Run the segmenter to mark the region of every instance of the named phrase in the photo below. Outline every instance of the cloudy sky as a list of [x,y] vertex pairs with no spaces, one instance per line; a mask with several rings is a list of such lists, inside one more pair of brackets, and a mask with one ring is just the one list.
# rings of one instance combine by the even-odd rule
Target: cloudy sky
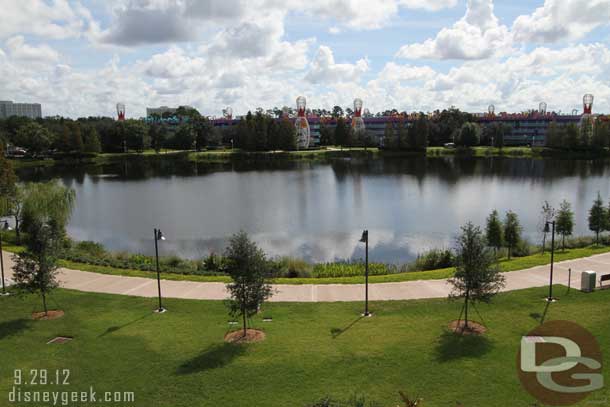
[[492,102],[498,111],[521,111],[536,107],[544,100],[551,110],[580,110],[583,93],[595,93],[595,111],[610,112],[610,0],[285,0],[89,0],[74,1],[0,0],[0,100],[43,103],[43,115],[81,116],[114,114],[114,106],[119,100],[127,104],[127,117],[143,117],[146,106],[188,104],[208,115],[219,115],[223,107],[230,105],[237,115],[258,107],[293,105],[297,95],[306,95],[309,107],[349,106],[354,97],[361,97],[371,112],[391,108],[410,111],[428,111],[453,106],[473,112],[483,111]]

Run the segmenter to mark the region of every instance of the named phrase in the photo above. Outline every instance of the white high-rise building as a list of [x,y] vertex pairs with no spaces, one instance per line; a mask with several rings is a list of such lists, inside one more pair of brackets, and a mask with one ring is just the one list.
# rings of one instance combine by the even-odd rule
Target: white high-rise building
[[13,116],[17,116],[28,117],[34,119],[42,117],[41,104],[35,103],[14,103],[11,101],[0,101],[0,118],[7,118]]

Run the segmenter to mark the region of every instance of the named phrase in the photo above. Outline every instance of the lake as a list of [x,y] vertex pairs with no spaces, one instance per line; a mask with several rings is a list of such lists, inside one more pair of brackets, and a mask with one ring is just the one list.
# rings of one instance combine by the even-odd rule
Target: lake
[[483,226],[488,213],[495,208],[503,215],[509,208],[518,214],[526,237],[533,242],[540,242],[540,208],[545,199],[557,208],[561,199],[571,201],[575,215],[575,235],[588,234],[587,213],[598,190],[606,203],[610,197],[610,162],[519,158],[409,157],[411,158],[339,159],[327,161],[289,161],[239,162],[216,164],[190,162],[183,159],[146,160],[136,158],[113,164],[81,167],[24,168],[17,172],[22,180],[37,181],[56,178],[76,191],[76,206],[68,228],[69,235],[78,240],[92,240],[104,244],[108,249],[154,254],[153,228],[160,227],[167,239],[161,243],[160,253],[199,259],[210,252],[221,253],[231,235],[243,229],[271,256],[289,255],[315,262],[363,258],[364,246],[358,241],[364,228],[369,230],[371,261],[398,263],[409,261],[426,249],[452,247],[460,226],[468,221]]

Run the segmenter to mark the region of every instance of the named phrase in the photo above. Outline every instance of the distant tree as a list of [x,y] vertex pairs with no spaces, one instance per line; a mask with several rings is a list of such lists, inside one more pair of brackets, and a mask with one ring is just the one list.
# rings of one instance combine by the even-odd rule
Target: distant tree
[[415,122],[411,130],[414,134],[413,141],[411,148],[415,150],[422,151],[426,150],[428,145],[428,141],[430,130],[430,126],[429,121],[425,115],[421,115]]
[[165,141],[162,136],[161,126],[155,123],[149,124],[148,132],[148,136],[151,142],[151,146],[158,154],[163,147]]
[[45,316],[48,312],[46,298],[50,291],[58,285],[56,280],[57,264],[57,255],[62,241],[65,236],[65,227],[70,217],[74,204],[75,196],[74,191],[55,182],[36,184],[27,184],[22,214],[24,231],[28,233],[25,242],[25,251],[14,256],[14,273],[15,285],[19,290],[29,292],[39,292],[42,298]]
[[271,276],[271,270],[264,253],[255,243],[251,241],[245,232],[240,232],[232,237],[224,255],[225,263],[225,271],[233,281],[226,286],[231,298],[227,303],[231,317],[241,317],[243,322],[243,336],[247,336],[247,319],[256,314],[264,301],[271,297],[273,293],[269,280]]
[[336,118],[343,117],[344,113],[343,114],[343,109],[339,106],[334,106],[332,112],[332,116]]
[[195,138],[196,136],[193,128],[191,124],[187,123],[180,125],[174,136],[172,140],[172,147],[183,150],[189,150],[193,149],[195,142]]
[[15,227],[16,241],[17,244],[21,244],[21,226],[20,224],[22,215],[22,211],[26,193],[25,188],[23,184],[15,184],[15,185],[9,194],[5,195],[6,196],[5,205],[5,210],[4,214],[7,216],[12,216],[14,220]]
[[474,123],[464,123],[460,129],[457,135],[456,141],[456,145],[466,147],[470,147],[477,146],[480,141],[480,131],[478,125]]
[[338,117],[336,122],[335,133],[334,137],[337,144],[341,146],[350,146],[350,128],[343,117]]
[[194,120],[195,140],[195,147],[197,151],[199,151],[206,147],[210,142],[214,130],[214,126],[208,119],[201,117]]
[[398,140],[396,134],[394,130],[394,125],[392,121],[388,121],[385,126],[384,132],[383,143],[383,148],[390,150],[394,150],[398,149]]
[[507,211],[504,223],[504,240],[506,245],[508,249],[508,259],[510,259],[512,255],[513,250],[517,245],[521,239],[521,227],[518,220],[517,214],[511,211]]
[[148,129],[146,124],[138,120],[130,120],[123,121],[124,125],[125,139],[127,144],[127,148],[138,151],[144,151],[150,147],[150,140],[148,136]]
[[597,197],[594,202],[589,212],[588,222],[590,231],[595,232],[596,236],[596,244],[599,244],[599,236],[601,232],[605,230],[605,228],[607,221],[607,214],[600,194],[598,191]]
[[409,150],[409,139],[410,131],[406,122],[401,119],[396,121],[396,127],[395,131],[398,144],[398,150]]
[[549,201],[544,201],[541,211],[541,217],[540,230],[543,235],[542,250],[543,255],[544,254],[546,243],[547,232],[546,231],[546,224],[552,221],[555,217],[555,209],[547,202]]
[[80,124],[77,122],[69,122],[70,134],[70,151],[72,151],[80,153],[84,151],[84,144]]
[[610,123],[606,122],[597,122],[593,129],[593,133],[591,141],[591,148],[598,150],[602,150],[610,145]]
[[564,148],[572,149],[576,149],[581,146],[580,129],[575,123],[571,123],[564,127],[566,132],[565,137],[565,143]]
[[280,142],[279,147],[281,150],[288,151],[296,150],[296,130],[294,125],[292,121],[287,118],[282,118],[284,119],[279,120],[278,127],[279,140]]
[[101,146],[98,134],[95,127],[90,126],[85,129],[83,140],[83,147],[85,152],[92,153],[97,153],[101,152]]
[[497,211],[493,210],[486,220],[486,229],[485,233],[487,245],[494,248],[494,253],[497,257],[497,252],[503,245],[503,230],[501,222]]
[[488,302],[505,286],[505,280],[495,263],[495,257],[486,246],[486,242],[480,229],[469,222],[461,228],[461,235],[457,238],[456,259],[457,265],[455,275],[449,281],[453,288],[450,298],[464,298],[464,323],[463,330],[468,330],[468,307],[470,303],[475,303],[479,301]]
[[590,118],[585,118],[582,122],[579,130],[579,134],[580,138],[579,143],[580,147],[587,148],[592,146],[593,138],[594,135],[593,122]]
[[324,146],[333,145],[335,144],[334,131],[331,127],[326,124],[322,123],[320,125],[320,144]]
[[556,230],[562,237],[562,250],[565,250],[565,237],[570,235],[573,233],[574,221],[574,214],[571,209],[571,205],[567,200],[563,200],[560,205],[559,211],[557,212],[556,223]]
[[51,144],[53,138],[50,132],[45,128],[39,124],[34,122],[31,122],[21,127],[20,127],[15,136],[15,144],[28,150],[29,153],[38,154],[47,152]]
[[0,144],[0,196],[5,197],[10,196],[14,191],[16,187],[16,183],[17,179],[14,170],[10,161],[5,158],[4,144]]
[[268,149],[268,121],[267,117],[260,112],[257,112],[254,118],[253,124],[254,128],[254,143],[256,151],[263,151]]

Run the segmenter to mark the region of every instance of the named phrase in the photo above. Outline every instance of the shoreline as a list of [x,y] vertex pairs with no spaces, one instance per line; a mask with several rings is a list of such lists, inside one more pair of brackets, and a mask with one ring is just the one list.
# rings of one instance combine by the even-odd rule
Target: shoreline
[[74,156],[70,155],[55,158],[35,159],[9,159],[15,169],[34,167],[60,166],[101,165],[137,158],[142,159],[158,160],[169,159],[180,159],[197,162],[221,162],[275,160],[305,160],[347,158],[375,158],[428,157],[443,157],[448,156],[468,158],[479,158],[484,157],[554,159],[569,159],[580,160],[603,159],[610,157],[610,150],[598,151],[589,150],[575,151],[556,150],[545,147],[507,147],[503,148],[489,147],[460,148],[428,147],[426,151],[399,151],[381,150],[377,148],[349,148],[330,147],[322,149],[299,151],[252,151],[230,150],[214,150],[200,151],[186,150],[164,151],[157,153],[153,151],[118,153],[104,153],[93,155]]

